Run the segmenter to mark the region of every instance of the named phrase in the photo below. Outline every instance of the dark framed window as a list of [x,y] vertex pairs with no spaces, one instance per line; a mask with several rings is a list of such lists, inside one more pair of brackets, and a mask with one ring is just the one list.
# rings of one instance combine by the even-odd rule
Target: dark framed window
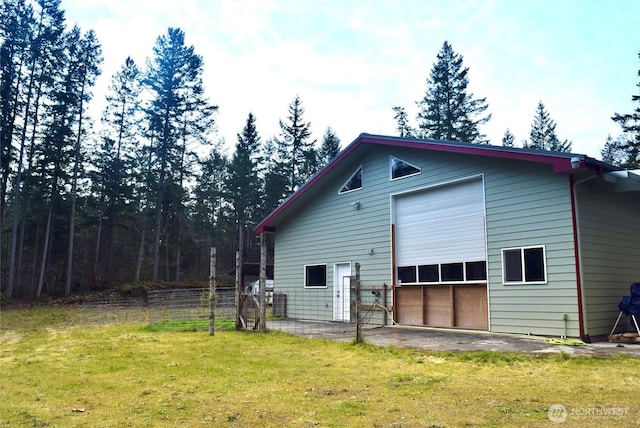
[[402,266],[397,268],[397,279],[400,284],[426,284],[449,283],[454,282],[458,283],[483,282],[487,280],[486,265],[486,261],[473,261],[471,262],[459,262],[451,263]]
[[504,282],[522,282],[523,279],[521,251],[520,249],[513,249],[509,250],[503,250],[503,262]]
[[465,262],[465,277],[467,281],[471,281],[478,280],[483,281],[487,279],[486,266],[486,261],[479,261],[475,262]]
[[439,269],[437,264],[433,264],[431,265],[422,265],[418,266],[418,278],[419,282],[427,282],[425,283],[434,282],[439,282]]
[[398,278],[399,283],[403,284],[408,283],[417,283],[416,270],[416,266],[405,266],[403,267],[398,267],[397,271],[398,271]]
[[506,249],[502,249],[503,277],[503,283],[508,284],[546,283],[546,271],[545,250],[544,246],[536,246],[534,247],[526,247]]
[[525,282],[546,282],[544,253],[544,248],[540,247],[534,248],[526,248],[523,250],[525,271]]
[[449,263],[445,264],[441,264],[441,277],[443,282],[454,282],[452,281],[459,282],[464,281],[464,276],[463,263]]
[[360,167],[347,181],[344,185],[340,188],[339,193],[340,194],[348,192],[362,188],[362,167]]
[[305,287],[327,287],[326,277],[327,279],[327,269],[326,264],[322,264],[318,265],[309,265],[305,266]]
[[391,179],[396,179],[404,177],[421,173],[421,169],[405,161],[391,156],[390,161]]

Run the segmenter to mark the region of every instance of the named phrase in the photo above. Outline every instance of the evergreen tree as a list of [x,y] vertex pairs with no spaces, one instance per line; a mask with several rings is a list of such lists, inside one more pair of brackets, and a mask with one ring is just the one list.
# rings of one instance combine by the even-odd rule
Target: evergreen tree
[[71,285],[73,273],[73,261],[77,195],[78,189],[78,182],[82,160],[81,143],[85,132],[86,112],[87,104],[92,98],[91,88],[100,72],[100,66],[102,62],[101,47],[93,31],[86,32],[83,36],[79,28],[75,25],[70,34],[68,44],[70,62],[68,74],[73,81],[70,89],[76,93],[77,113],[77,126],[75,139],[74,162],[71,186],[71,210],[69,224],[68,252],[65,296],[69,296],[71,292]]
[[268,139],[265,143],[262,149],[263,155],[263,163],[262,167],[264,188],[263,189],[262,211],[259,217],[264,217],[277,208],[289,194],[288,189],[289,180],[288,167],[289,162],[286,150],[282,150],[282,146],[276,139]]
[[424,138],[475,143],[487,143],[485,136],[480,131],[479,126],[490,120],[491,114],[482,116],[488,107],[485,98],[474,98],[473,94],[467,91],[469,69],[463,66],[463,57],[455,52],[446,40],[437,56],[437,61],[432,68],[430,76],[427,80],[427,89],[424,98],[416,103],[420,109],[417,116],[419,127],[420,136]]
[[[60,8],[60,0],[40,0],[36,3],[27,5],[24,1],[6,2],[2,8],[3,35],[2,50],[2,128],[0,161],[2,173],[0,208],[0,228],[3,222],[7,180],[12,169],[11,164],[15,160],[12,141],[19,145],[14,187],[11,245],[10,273],[6,293],[8,297],[12,297],[15,277],[20,275],[22,260],[22,250],[27,228],[26,220],[30,214],[38,229],[46,208],[48,183],[45,177],[47,171],[41,155],[49,152],[45,149],[47,142],[42,136],[52,137],[45,132],[45,118],[51,124],[50,108],[42,113],[42,107],[47,101],[50,106],[55,104],[54,86],[62,71],[64,51],[62,36],[65,28],[64,13]],[[27,282],[34,283],[38,255],[33,255],[32,276]],[[36,232],[31,250],[35,254],[40,234]],[[39,174],[32,170],[38,162]],[[23,199],[28,199],[32,204],[26,203]]]
[[405,138],[415,138],[416,133],[414,129],[410,126],[408,117],[404,107],[397,106],[392,108],[395,113],[394,119],[397,125],[396,128],[399,136]]
[[530,142],[527,143],[525,147],[542,150],[562,152],[570,152],[572,143],[568,141],[560,142],[555,132],[556,124],[550,117],[543,104],[541,101],[539,101],[531,128],[530,133]]
[[[632,101],[638,103],[636,107],[632,113],[622,114],[615,113],[612,119],[622,127],[624,139],[622,145],[626,155],[626,159],[620,165],[628,169],[640,168],[640,93],[632,95]],[[636,86],[640,91],[640,80]],[[637,75],[640,77],[640,68]],[[640,51],[637,56],[640,58]]]
[[260,199],[261,184],[258,174],[258,167],[260,140],[256,127],[256,120],[253,114],[249,113],[246,123],[241,133],[237,135],[238,140],[235,147],[235,151],[230,161],[225,182],[225,194],[232,207],[234,217],[238,225],[245,226],[255,225]]
[[627,159],[627,153],[625,149],[625,140],[620,137],[614,140],[610,135],[608,135],[604,146],[601,150],[601,156],[602,160],[609,163],[617,166],[621,166]]
[[218,247],[219,261],[222,266],[233,267],[235,262],[232,239],[236,238],[236,233],[229,233],[225,228],[228,224],[225,213],[227,206],[224,186],[228,179],[229,161],[220,152],[216,145],[210,151],[207,157],[199,162],[199,171],[193,192],[194,202],[192,209],[190,210],[194,233],[200,241],[201,252],[200,261],[200,267],[203,278],[208,274],[209,260],[209,248],[213,246]]
[[[124,223],[119,220],[129,210],[133,201],[133,192],[137,182],[144,186],[144,178],[135,171],[135,160],[141,132],[139,125],[142,111],[140,107],[141,79],[141,71],[131,58],[127,57],[120,70],[112,76],[106,97],[107,104],[101,119],[102,125],[101,144],[95,151],[93,159],[96,172],[93,176],[94,192],[97,199],[97,227],[93,271],[94,282],[110,283],[113,263],[114,243],[116,239],[116,226]],[[132,235],[136,227],[129,223],[125,226],[129,232],[125,235]],[[126,265],[132,257],[120,264]],[[139,151],[141,156],[145,155],[144,151]],[[99,273],[100,260],[102,268]]]
[[317,157],[317,153],[314,147],[315,141],[310,141],[311,133],[311,122],[304,122],[304,110],[299,96],[296,96],[290,104],[289,103],[287,121],[280,120],[281,138],[278,142],[280,156],[286,161],[288,184],[287,193],[289,194],[294,192],[312,176],[318,170]]
[[[146,111],[149,131],[156,137],[154,169],[157,175],[156,194],[155,233],[153,255],[153,280],[158,280],[159,273],[161,236],[165,232],[165,248],[168,253],[169,231],[180,232],[180,225],[169,230],[163,227],[170,218],[180,219],[185,196],[184,181],[193,163],[188,162],[187,146],[190,142],[201,143],[206,142],[208,133],[213,131],[213,113],[217,109],[206,100],[202,83],[203,62],[201,57],[195,53],[193,46],[186,46],[184,42],[184,32],[176,28],[169,28],[167,34],[159,37],[153,49],[154,55],[153,59],[148,61],[146,75],[144,81],[151,94],[151,100]],[[170,217],[167,211],[171,206],[175,215]],[[169,200],[168,196],[173,196],[174,200]]]
[[340,151],[341,144],[340,140],[331,127],[328,127],[325,132],[319,152],[319,166],[322,167],[326,165],[334,159]]
[[[91,88],[100,72],[101,50],[94,33],[90,31],[83,35],[79,27],[75,26],[63,35],[53,51],[56,54],[48,59],[51,68],[46,75],[51,82],[50,91],[46,92],[49,103],[45,105],[44,139],[38,147],[34,147],[36,162],[40,171],[43,187],[48,193],[46,200],[48,207],[43,249],[37,286],[36,297],[40,297],[46,276],[66,279],[65,295],[70,295],[72,278],[76,211],[79,179],[83,172],[83,155],[81,145],[86,132],[88,120],[86,116],[87,104],[92,97]],[[62,254],[66,244],[67,253],[66,276],[62,271]],[[57,284],[55,280],[50,280],[49,291],[55,291]],[[57,220],[66,215],[69,220],[66,224]],[[62,238],[65,225],[68,239]]]
[[[35,25],[32,6],[25,4],[25,0],[8,0],[0,4],[0,65],[0,208],[0,231],[4,218],[4,210],[9,177],[14,167],[12,163],[16,161],[13,143],[16,126],[20,126],[18,112],[23,107],[24,101],[20,96],[23,91],[28,76],[25,72],[28,66],[30,57],[30,44],[31,34]],[[24,155],[24,146],[20,151]]]
[[513,134],[511,133],[509,128],[507,128],[502,139],[502,145],[505,147],[515,147],[515,138]]

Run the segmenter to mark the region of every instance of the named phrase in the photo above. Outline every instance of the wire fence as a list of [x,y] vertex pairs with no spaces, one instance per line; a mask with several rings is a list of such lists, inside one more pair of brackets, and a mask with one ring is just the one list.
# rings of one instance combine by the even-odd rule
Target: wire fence
[[315,296],[308,290],[296,290],[285,293],[279,293],[276,287],[273,295],[272,316],[267,319],[267,328],[309,337],[322,337],[336,339],[343,338],[347,339],[356,338],[359,328],[364,330],[378,328],[393,323],[389,308],[385,306],[386,300],[383,296],[390,291],[384,286],[370,286],[363,288],[351,287],[349,295],[343,302],[332,296]]
[[[266,309],[266,328],[309,337],[320,337],[346,340],[358,337],[358,329],[372,329],[388,325],[393,322],[390,311],[386,306],[390,291],[385,285],[361,288],[352,286],[344,302],[327,295],[319,296],[305,289],[282,292],[275,290]],[[149,290],[146,307],[143,298],[112,297],[82,303],[82,319],[87,324],[128,323],[148,323],[151,328],[165,330],[207,330],[209,325],[209,288],[203,288]],[[234,289],[218,289],[215,296],[214,313],[217,329],[234,329],[236,325],[236,298]],[[241,295],[241,323],[247,330],[257,330],[259,317],[259,297],[250,293]]]
[[[175,289],[153,290],[148,293],[148,309],[150,326],[171,330],[203,330],[208,329],[209,317],[209,288],[193,288],[191,289]],[[220,320],[235,319],[236,308],[234,290],[230,289],[217,290],[215,297],[214,308],[215,319]]]
[[81,319],[84,324],[92,325],[128,323],[142,323],[146,322],[146,312],[143,297],[132,297],[110,296],[83,302],[81,312]]

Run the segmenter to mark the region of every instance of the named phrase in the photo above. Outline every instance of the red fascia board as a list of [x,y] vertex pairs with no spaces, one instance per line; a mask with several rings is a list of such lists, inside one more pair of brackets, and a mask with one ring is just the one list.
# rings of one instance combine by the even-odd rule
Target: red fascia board
[[[266,232],[274,232],[275,228],[269,225],[278,215],[284,211],[304,193],[308,188],[312,186],[334,168],[347,156],[362,144],[372,144],[390,146],[414,148],[421,150],[428,150],[452,153],[486,156],[496,158],[551,164],[555,173],[567,171],[572,169],[570,157],[557,156],[542,154],[501,150],[489,145],[477,145],[469,146],[443,142],[442,143],[419,140],[405,139],[398,137],[386,137],[362,134],[343,150],[333,161],[320,171],[308,182],[286,200],[275,210],[254,228],[257,235]],[[584,160],[584,156],[580,157]]]

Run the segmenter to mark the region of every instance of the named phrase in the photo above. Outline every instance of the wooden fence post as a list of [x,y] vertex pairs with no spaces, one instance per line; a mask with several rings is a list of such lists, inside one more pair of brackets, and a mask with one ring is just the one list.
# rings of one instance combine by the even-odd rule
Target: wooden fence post
[[387,314],[387,286],[386,281],[384,284],[383,282],[382,293],[382,304],[384,308],[383,315],[383,326],[387,325],[388,312]]
[[236,266],[235,293],[236,315],[236,329],[246,328],[246,324],[242,313],[243,299],[242,281],[241,276],[242,276],[241,259],[240,251],[236,251]]
[[267,305],[266,292],[266,272],[267,250],[265,235],[264,232],[260,234],[260,260],[259,283],[259,315],[260,319],[259,324],[259,332],[266,332],[266,309]]
[[215,313],[216,287],[216,247],[210,247],[210,262],[209,285],[209,336],[213,336],[214,334]]

